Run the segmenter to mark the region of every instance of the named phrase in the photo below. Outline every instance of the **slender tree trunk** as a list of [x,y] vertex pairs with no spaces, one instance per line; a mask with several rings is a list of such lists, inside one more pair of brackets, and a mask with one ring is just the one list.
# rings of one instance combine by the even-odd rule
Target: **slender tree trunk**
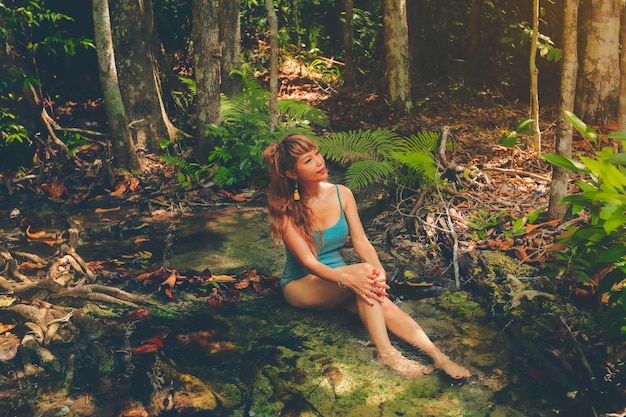
[[219,25],[220,34],[220,40],[222,55],[221,66],[220,70],[221,74],[221,92],[231,98],[241,93],[242,89],[241,80],[239,76],[230,76],[231,69],[241,69],[241,41],[240,14],[241,0],[219,0],[220,26]]
[[480,50],[481,40],[481,29],[482,15],[484,0],[470,0],[467,28],[466,67],[466,78],[469,85],[480,87],[484,81],[482,68],[484,63]]
[[[563,50],[560,93],[560,112],[557,124],[555,151],[558,155],[570,158],[572,153],[572,140],[573,128],[570,122],[564,117],[564,111],[573,111],[575,99],[576,85],[576,76],[578,68],[577,43],[578,5],[580,0],[565,0],[563,18]],[[561,219],[565,213],[567,207],[559,202],[568,194],[569,171],[554,165],[552,169],[552,180],[549,192],[549,198],[548,215],[550,219]]]
[[541,154],[541,136],[539,114],[538,79],[538,75],[539,71],[536,65],[537,50],[539,35],[539,24],[540,2],[539,0],[533,0],[533,27],[531,43],[529,66],[530,76],[530,118],[534,119],[534,143],[535,151],[539,157]]
[[152,4],[150,0],[117,0],[112,3],[111,13],[114,43],[119,80],[128,123],[134,138],[137,147],[153,153],[160,153],[160,140],[164,138],[173,139],[174,134],[167,129],[170,124],[164,109],[156,60],[153,53],[152,36],[153,25]]
[[139,160],[136,154],[131,135],[126,122],[126,116],[119,86],[112,37],[108,0],[93,0],[94,36],[98,58],[100,80],[103,93],[105,106],[112,138],[112,145],[114,153],[114,162],[115,166],[132,170],[140,168]]
[[354,41],[354,34],[353,23],[354,7],[353,0],[344,0],[344,11],[343,34],[344,58],[344,64],[345,62],[343,78],[345,85],[352,86],[356,85],[356,71],[355,64]]
[[390,101],[394,107],[406,111],[410,111],[412,107],[411,94],[410,71],[410,62],[408,48],[408,27],[406,9],[406,0],[383,0],[384,15],[383,20],[386,58],[386,72],[389,90]]
[[581,60],[581,67],[579,71],[575,106],[577,116],[587,123],[602,125],[614,120],[617,115],[619,84],[619,57],[620,12],[620,0],[594,0],[581,3],[581,11],[580,16],[584,35]]
[[270,86],[269,91],[270,95],[269,118],[269,126],[271,131],[274,131],[277,127],[278,78],[278,23],[276,14],[272,0],[266,0],[266,5],[268,20],[270,31]]
[[209,123],[220,125],[220,69],[221,53],[219,40],[218,5],[218,0],[193,0],[192,34],[194,73],[196,82],[195,119],[196,128],[195,135],[197,141],[194,149],[194,153],[197,159],[202,162],[206,161],[210,151],[215,145],[206,134],[206,127]]
[[[626,49],[626,4],[622,4],[622,8],[620,34],[620,43],[622,46],[620,56],[620,80],[618,116],[618,130],[622,132],[626,132]],[[621,153],[624,149],[624,145],[622,141],[618,141],[618,148]]]

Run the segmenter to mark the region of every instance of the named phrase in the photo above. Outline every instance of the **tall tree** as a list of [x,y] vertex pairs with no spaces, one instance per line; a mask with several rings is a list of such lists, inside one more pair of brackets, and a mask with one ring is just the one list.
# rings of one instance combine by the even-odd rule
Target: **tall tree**
[[403,110],[408,111],[412,109],[410,74],[410,62],[408,42],[408,26],[407,19],[406,0],[383,0],[383,19],[386,69],[386,73],[389,91],[390,100],[393,106]]
[[230,98],[240,93],[242,88],[240,77],[229,76],[232,69],[241,69],[241,39],[240,14],[241,0],[219,0],[220,26],[219,24],[220,40],[222,55],[220,72],[221,74],[221,92]]
[[270,32],[270,86],[269,91],[270,95],[269,116],[269,126],[271,131],[275,130],[277,126],[277,114],[278,92],[278,22],[277,17],[272,0],[266,0],[266,7]]
[[533,27],[531,39],[530,57],[529,61],[530,83],[530,116],[534,121],[534,143],[536,155],[541,155],[541,137],[539,115],[539,103],[538,80],[538,75],[539,71],[536,64],[537,50],[539,35],[540,1],[538,0],[533,0]]
[[140,163],[136,153],[135,148],[126,120],[126,116],[119,85],[111,29],[111,24],[108,0],[93,0],[94,35],[98,57],[100,80],[104,98],[104,102],[112,138],[112,145],[114,153],[114,163],[117,167],[129,169],[140,169]]
[[588,123],[597,124],[605,124],[615,119],[618,99],[619,79],[615,74],[619,74],[619,48],[620,16],[621,12],[620,0],[593,0],[582,3],[580,18],[582,21],[583,33],[581,64],[578,79],[575,107],[577,116]]
[[[579,0],[565,0],[563,18],[563,53],[562,60],[560,94],[560,112],[557,123],[555,153],[570,159],[572,152],[572,139],[573,129],[572,124],[565,118],[564,111],[573,111],[575,99],[576,85],[576,77],[578,65],[577,41],[578,37],[578,16]],[[569,178],[569,172],[563,168],[553,165],[552,170],[552,180],[550,185],[549,196],[548,215],[550,219],[561,219],[565,213],[567,207],[559,202],[567,195]]]
[[[620,53],[620,81],[619,96],[618,119],[618,127],[619,131],[626,132],[626,53],[625,49],[626,45],[626,2],[622,6],[620,39],[622,47]],[[619,141],[618,146],[620,151],[623,151],[624,147],[623,141]]]
[[354,86],[356,83],[356,72],[354,46],[354,29],[353,25],[354,7],[354,0],[344,0],[343,35],[344,59],[344,68],[343,79],[345,84],[349,86]]
[[176,134],[176,130],[169,120],[164,108],[160,83],[159,69],[157,67],[152,45],[154,20],[151,0],[118,0],[111,3],[112,32],[114,41],[116,63],[128,124],[131,129],[137,147],[155,153],[160,151],[160,140],[164,138],[173,139]]
[[197,159],[202,162],[206,161],[210,150],[214,147],[214,143],[206,134],[206,126],[211,123],[220,124],[220,72],[221,50],[219,40],[219,17],[217,0],[193,0],[192,36],[194,73],[196,85],[195,110],[195,131],[196,145],[193,150]]

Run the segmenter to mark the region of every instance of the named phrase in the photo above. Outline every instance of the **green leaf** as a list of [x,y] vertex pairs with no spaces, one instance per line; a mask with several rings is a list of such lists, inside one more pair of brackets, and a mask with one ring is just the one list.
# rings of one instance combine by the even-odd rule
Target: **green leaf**
[[589,169],[582,163],[565,157],[560,155],[552,154],[547,154],[542,156],[542,158],[553,164],[566,169],[576,172],[589,172]]
[[598,138],[597,132],[581,120],[573,113],[564,109],[564,114],[567,119],[572,123],[573,127],[581,133],[585,137],[593,142],[597,142]]

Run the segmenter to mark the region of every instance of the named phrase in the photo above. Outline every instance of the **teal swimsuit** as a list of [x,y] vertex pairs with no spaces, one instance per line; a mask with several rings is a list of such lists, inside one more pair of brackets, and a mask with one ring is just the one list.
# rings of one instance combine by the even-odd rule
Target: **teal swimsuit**
[[[340,248],[344,246],[346,238],[349,234],[349,230],[341,202],[338,186],[336,186],[337,195],[341,212],[340,217],[335,225],[322,231],[315,232],[315,241],[318,248],[318,258],[320,262],[332,268],[347,265],[340,253]],[[284,289],[289,282],[302,278],[310,274],[291,252],[287,248],[286,253],[287,258],[281,280],[281,287]],[[324,237],[320,248],[320,233]]]

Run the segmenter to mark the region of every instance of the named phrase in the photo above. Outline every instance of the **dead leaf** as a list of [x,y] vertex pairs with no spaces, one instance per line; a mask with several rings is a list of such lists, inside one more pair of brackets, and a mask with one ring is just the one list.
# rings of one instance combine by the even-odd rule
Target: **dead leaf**
[[29,262],[24,262],[20,264],[19,263],[18,269],[23,270],[28,270],[41,269],[47,266],[39,263]]
[[28,238],[33,239],[39,239],[45,236],[47,232],[42,230],[43,231],[31,232],[31,229],[30,231],[31,226],[29,225],[26,230],[26,234]]
[[108,208],[99,208],[95,209],[95,213],[105,213],[109,212],[118,211],[121,209],[121,206],[116,206],[118,207]]
[[210,279],[216,282],[231,282],[236,280],[236,277],[228,275],[212,275]]
[[555,226],[559,224],[561,220],[560,219],[557,219],[538,224],[527,224],[526,227],[526,233],[530,233],[536,229],[545,226]]
[[61,183],[56,180],[51,184],[50,185],[46,184],[42,184],[41,187],[48,195],[51,198],[58,198],[67,193],[67,189],[64,184]]
[[6,332],[11,330],[17,326],[17,324],[15,321],[10,324],[6,324],[0,323],[0,334],[2,334]]

